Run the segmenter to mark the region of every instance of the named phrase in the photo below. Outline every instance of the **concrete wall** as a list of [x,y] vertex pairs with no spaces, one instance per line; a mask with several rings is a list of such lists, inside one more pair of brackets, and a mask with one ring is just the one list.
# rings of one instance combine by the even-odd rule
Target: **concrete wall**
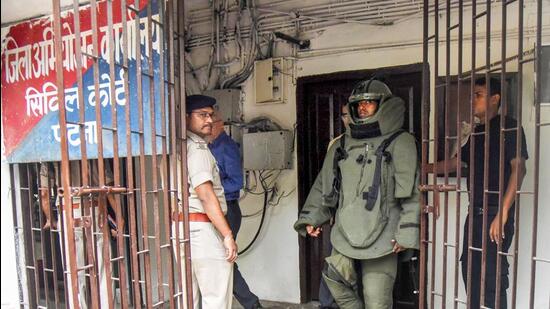
[[11,186],[8,164],[1,163],[1,194],[0,198],[1,202],[0,210],[1,214],[1,241],[2,245],[1,266],[2,275],[1,278],[1,308],[17,308],[19,303],[19,296],[16,257],[16,251],[14,233],[14,226],[12,212],[11,194],[10,190]]
[[[2,206],[0,207],[1,219],[1,241],[2,245],[1,268],[2,273],[1,284],[1,308],[16,308],[19,302],[19,298],[17,270],[14,235],[13,211],[11,197],[10,193],[11,183],[9,172],[9,167],[4,160],[4,156],[1,157],[1,188],[0,201]],[[4,38],[7,33],[7,28],[1,28],[1,37]],[[1,129],[2,139],[2,151],[3,149],[3,125]]]

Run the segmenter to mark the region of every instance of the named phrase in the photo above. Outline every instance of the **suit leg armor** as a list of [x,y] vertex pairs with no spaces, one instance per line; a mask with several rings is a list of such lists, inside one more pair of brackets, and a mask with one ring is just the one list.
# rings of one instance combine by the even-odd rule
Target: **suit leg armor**
[[375,259],[361,260],[363,289],[365,308],[370,309],[391,309],[393,301],[393,288],[397,271],[397,254],[391,254]]
[[363,302],[359,294],[358,287],[358,276],[355,267],[355,260],[345,256],[333,250],[332,255],[326,258],[327,268],[326,272],[323,273],[323,277],[331,293],[339,307],[343,309],[359,309],[363,308]]

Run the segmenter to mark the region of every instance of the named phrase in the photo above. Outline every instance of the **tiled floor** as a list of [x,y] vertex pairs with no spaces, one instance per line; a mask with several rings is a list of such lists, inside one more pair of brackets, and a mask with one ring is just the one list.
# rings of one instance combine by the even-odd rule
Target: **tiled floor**
[[[264,308],[283,309],[316,309],[320,306],[318,302],[312,302],[305,304],[293,304],[278,302],[265,301],[261,301],[261,305],[262,304]],[[241,309],[243,308],[234,298],[233,301],[232,309]]]

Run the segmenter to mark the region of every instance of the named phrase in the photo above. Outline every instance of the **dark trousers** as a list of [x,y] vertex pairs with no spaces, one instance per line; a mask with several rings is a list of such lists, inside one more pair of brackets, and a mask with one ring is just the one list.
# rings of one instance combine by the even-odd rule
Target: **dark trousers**
[[[484,307],[495,308],[496,292],[497,262],[497,256],[498,248],[496,243],[491,241],[489,232],[491,223],[497,217],[493,214],[487,216],[486,241],[485,285]],[[479,251],[472,250],[471,277],[471,290],[470,292],[471,308],[476,309],[480,308],[482,253]],[[507,296],[506,291],[509,286],[508,273],[508,262],[506,256],[501,255],[500,292],[500,309],[507,309]],[[468,257],[469,215],[466,220],[464,227],[463,250],[461,258],[462,266],[462,275],[467,292],[468,289],[468,276],[467,272],[468,266]],[[472,246],[478,248],[482,248],[483,216],[478,213],[473,216],[473,231]],[[508,252],[511,244],[514,233],[514,226],[513,209],[511,209],[509,218],[504,228],[505,237],[502,241],[502,252]]]
[[[233,277],[233,294],[237,300],[245,309],[254,308],[254,305],[258,303],[259,301],[258,297],[250,291],[250,289],[244,278],[242,276],[238,268],[237,263],[234,263]],[[231,201],[227,201],[227,211],[226,218],[233,234],[236,240],[239,229],[241,225],[242,215],[238,201],[239,200],[233,200]]]

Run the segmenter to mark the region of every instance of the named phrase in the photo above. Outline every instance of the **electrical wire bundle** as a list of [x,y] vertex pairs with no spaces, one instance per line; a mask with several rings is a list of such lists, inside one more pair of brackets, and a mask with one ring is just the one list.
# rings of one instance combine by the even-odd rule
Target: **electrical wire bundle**
[[[251,175],[247,173],[245,189],[244,187],[245,195],[240,199],[245,198],[246,194],[260,195],[264,196],[262,209],[255,213],[241,216],[243,217],[254,217],[261,213],[260,224],[251,242],[241,251],[237,254],[244,254],[256,241],[261,231],[265,219],[265,215],[268,207],[273,207],[278,205],[283,198],[287,197],[295,191],[295,188],[285,194],[285,190],[279,193],[277,187],[277,181],[283,170],[261,170],[256,173],[256,171],[252,171],[253,178],[255,181],[254,185],[250,188],[249,176]],[[259,183],[261,191],[257,191]]]

